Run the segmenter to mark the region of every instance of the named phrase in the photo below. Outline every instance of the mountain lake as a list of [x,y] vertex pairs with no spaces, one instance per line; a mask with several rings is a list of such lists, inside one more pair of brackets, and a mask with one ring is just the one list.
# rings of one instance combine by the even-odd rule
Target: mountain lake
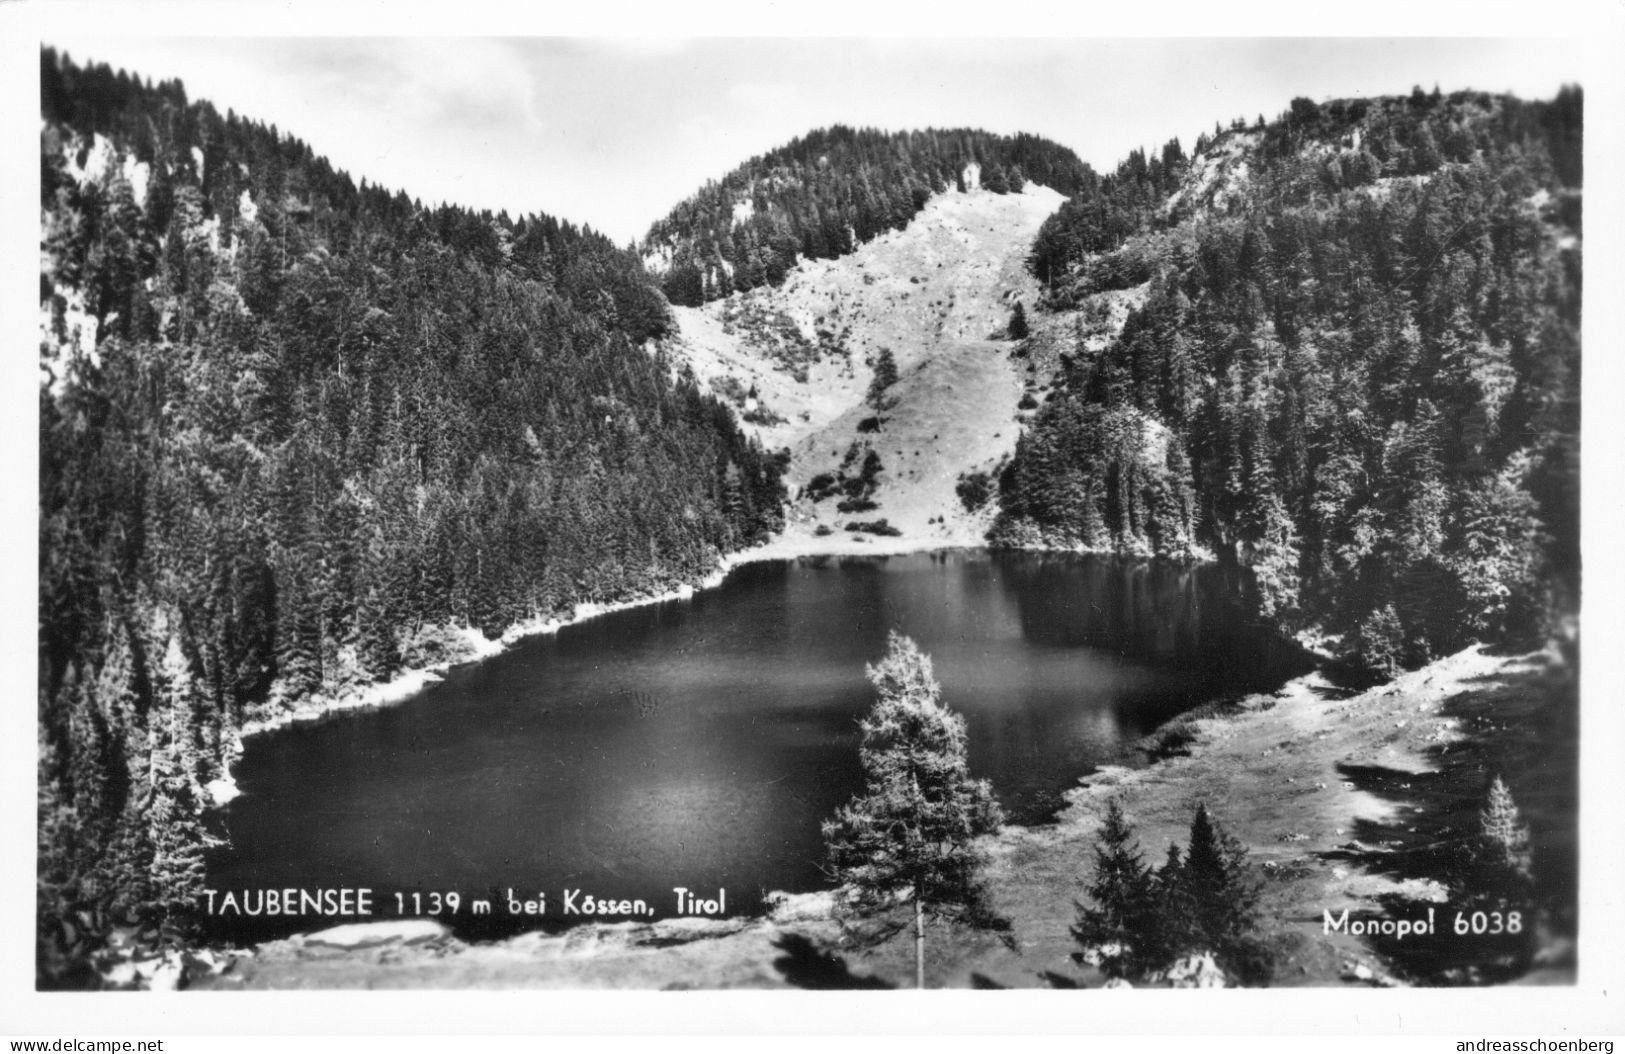
[[[228,844],[211,854],[207,886],[218,891],[369,889],[374,919],[435,912],[464,936],[494,936],[544,925],[625,919],[582,911],[584,904],[641,900],[659,918],[727,896],[714,914],[756,913],[767,892],[826,889],[820,823],[862,788],[858,722],[875,699],[864,668],[882,657],[891,628],[911,636],[932,659],[944,702],[967,720],[971,772],[990,780],[1010,822],[1039,825],[1055,815],[1069,786],[1103,764],[1143,764],[1136,742],[1170,717],[1224,695],[1273,688],[1308,667],[1301,651],[1243,612],[1236,573],[1215,565],[1096,556],[959,550],[886,557],[814,557],[742,565],[713,590],[611,614],[523,640],[499,656],[453,669],[437,684],[397,706],[348,713],[251,737],[234,772],[242,794],[215,815]],[[222,939],[261,939],[356,919],[217,913],[209,926]]]

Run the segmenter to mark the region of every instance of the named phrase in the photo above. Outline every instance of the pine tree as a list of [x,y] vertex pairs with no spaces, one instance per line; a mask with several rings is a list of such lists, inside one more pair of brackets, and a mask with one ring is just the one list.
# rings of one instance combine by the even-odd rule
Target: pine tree
[[1535,951],[1537,931],[1536,918],[1539,902],[1536,897],[1530,832],[1503,779],[1497,776],[1489,789],[1484,809],[1480,812],[1480,832],[1471,851],[1471,866],[1460,873],[1458,889],[1453,890],[1453,897],[1466,911],[1496,913],[1508,924],[1499,935],[1486,938],[1487,966],[1515,977],[1528,969]]
[[1030,332],[1024,307],[1021,301],[1016,301],[1008,326],[1008,334],[1011,340],[1022,340],[1027,338]]
[[194,908],[205,881],[204,853],[205,841],[201,823],[202,799],[196,776],[196,745],[192,741],[195,682],[178,640],[171,636],[161,669],[165,689],[162,709],[152,731],[151,768],[152,799],[146,812],[153,851],[150,874],[155,907],[167,918],[183,916]]
[[1245,848],[1210,820],[1204,805],[1198,805],[1191,827],[1190,838],[1180,876],[1179,886],[1190,899],[1198,946],[1194,950],[1208,949],[1232,972],[1250,974],[1254,971],[1246,960],[1254,950],[1250,939],[1258,921],[1257,906],[1261,889],[1249,874]]
[[[916,944],[916,985],[924,987],[924,937],[926,916],[1000,930],[1009,929],[992,911],[978,873],[981,857],[974,844],[977,837],[995,832],[1002,825],[1002,813],[987,782],[970,778],[967,761],[965,721],[942,704],[930,661],[910,638],[892,631],[884,659],[865,671],[879,698],[862,724],[860,754],[867,790],[822,825],[834,877],[850,889],[850,902],[862,916],[910,906]],[[906,922],[881,932],[882,940],[904,927]]]
[[866,395],[866,401],[878,411],[883,411],[889,408],[884,394],[898,381],[898,372],[893,354],[888,348],[880,348],[876,356],[873,377]]
[[1146,947],[1144,961],[1149,969],[1160,969],[1170,964],[1183,952],[1199,939],[1194,902],[1184,881],[1184,863],[1177,845],[1170,842],[1163,866],[1154,873],[1153,890],[1158,910],[1157,942],[1155,947]]
[[1509,790],[1501,777],[1497,776],[1490,789],[1485,809],[1481,813],[1481,857],[1489,868],[1517,881],[1526,883],[1532,879],[1532,858],[1529,829],[1523,821]]
[[71,913],[80,900],[81,870],[75,858],[80,850],[80,821],[56,773],[61,766],[56,748],[42,725],[38,731],[36,933],[36,965],[42,988],[65,987],[87,972],[78,948]]
[[1095,875],[1087,891],[1091,905],[1078,904],[1078,918],[1070,933],[1081,945],[1098,953],[1102,970],[1110,977],[1137,976],[1160,952],[1157,928],[1159,913],[1153,874],[1145,864],[1117,799],[1109,802],[1107,815],[1095,848]]
[[1393,678],[1402,670],[1405,641],[1404,627],[1392,603],[1372,612],[1357,625],[1355,636],[1356,655],[1369,672],[1385,680]]

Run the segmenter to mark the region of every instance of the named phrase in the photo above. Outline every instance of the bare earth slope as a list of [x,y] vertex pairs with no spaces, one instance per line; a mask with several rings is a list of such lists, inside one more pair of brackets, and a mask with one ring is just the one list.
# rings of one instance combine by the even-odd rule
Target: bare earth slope
[[[836,511],[836,498],[797,501],[776,552],[874,551],[881,544],[905,548],[981,544],[987,523],[963,510],[954,489],[960,474],[993,466],[1014,449],[1025,367],[1010,356],[1015,345],[1003,336],[1016,300],[1033,308],[1040,289],[1025,267],[1026,254],[1041,223],[1064,199],[1050,189],[1030,184],[1022,194],[997,195],[981,190],[940,194],[902,231],[888,233],[839,260],[804,262],[776,289],[758,289],[698,308],[677,308],[680,332],[667,349],[704,384],[735,404],[766,447],[793,453],[787,482],[793,494],[817,474],[837,470],[854,444],[879,454],[883,466],[872,497],[878,508],[850,516]],[[888,409],[880,413],[865,401],[879,350],[889,349],[898,367],[899,382],[887,392]],[[847,521],[885,519],[904,533],[887,541],[846,532]],[[877,431],[858,431],[867,418],[879,418]],[[821,524],[834,533],[820,538],[814,533]]]

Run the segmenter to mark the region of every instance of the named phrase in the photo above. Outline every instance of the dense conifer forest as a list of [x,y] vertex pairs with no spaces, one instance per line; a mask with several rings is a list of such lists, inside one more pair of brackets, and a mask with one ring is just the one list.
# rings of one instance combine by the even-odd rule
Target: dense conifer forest
[[497,633],[515,622],[567,612],[575,604],[659,592],[711,572],[719,556],[777,530],[782,514],[781,463],[741,435],[730,412],[648,348],[670,323],[665,300],[636,258],[594,232],[540,214],[519,219],[422,204],[348,178],[287,134],[188,99],[180,82],[150,83],[102,65],[82,67],[47,49],[42,55],[39,700],[39,962],[42,984],[83,981],[87,954],[118,924],[158,925],[190,905],[202,879],[204,786],[219,775],[241,724],[310,695],[342,692],[442,658],[451,625]]
[[763,285],[779,285],[798,258],[831,260],[886,231],[904,228],[933,195],[954,187],[963,190],[968,166],[983,187],[996,193],[1020,192],[1029,180],[1068,194],[1094,189],[1097,176],[1069,149],[1032,135],[1002,136],[966,129],[890,133],[839,126],[817,131],[749,161],[688,199],[652,227],[646,239],[647,260],[661,274],[663,287],[672,303],[693,306]]
[[1265,615],[1343,635],[1375,670],[1388,674],[1473,641],[1532,637],[1578,606],[1582,95],[1576,87],[1543,104],[1468,92],[1314,104],[1299,98],[1276,121],[1214,130],[1187,158],[1176,141],[1148,160],[1142,152],[1073,197],[1042,228],[1029,261],[1055,309],[1099,310],[1093,294],[1136,287],[1144,296],[1117,337],[1094,351],[1080,339],[1063,353],[1064,379],[1023,437],[1001,479],[996,544],[1080,546],[1144,553],[1212,552],[1253,569]]

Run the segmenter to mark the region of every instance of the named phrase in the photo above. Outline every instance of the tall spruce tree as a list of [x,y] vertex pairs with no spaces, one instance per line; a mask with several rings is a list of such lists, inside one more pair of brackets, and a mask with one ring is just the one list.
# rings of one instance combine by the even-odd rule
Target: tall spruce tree
[[[924,988],[924,945],[926,916],[1006,931],[1009,925],[994,914],[978,874],[981,859],[974,840],[1001,827],[1002,813],[986,780],[972,780],[967,767],[965,719],[944,707],[930,660],[911,639],[892,630],[883,661],[865,669],[879,699],[862,724],[860,754],[867,789],[823,824],[823,832],[835,878],[850,888],[850,903],[864,918],[907,908],[914,927],[917,987]],[[905,922],[882,929],[870,939],[885,939],[909,924]]]

